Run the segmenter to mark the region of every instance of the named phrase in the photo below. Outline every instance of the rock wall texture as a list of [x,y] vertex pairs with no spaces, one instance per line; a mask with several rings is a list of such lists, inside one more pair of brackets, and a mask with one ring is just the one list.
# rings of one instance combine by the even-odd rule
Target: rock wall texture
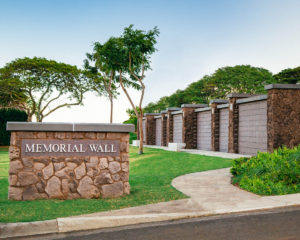
[[173,115],[170,113],[173,111],[168,111],[167,114],[167,132],[166,136],[167,135],[166,145],[167,147],[169,143],[172,142],[173,142]]
[[191,108],[186,107],[182,108],[183,114],[183,142],[186,143],[186,149],[196,149],[197,147],[197,115],[195,112],[195,108]]
[[267,110],[268,120],[267,124],[268,132],[268,151],[273,152],[277,148],[284,145],[290,148],[300,144],[300,103],[300,89],[272,89],[268,91],[268,97],[267,102],[268,106]]
[[219,151],[219,115],[219,110],[217,107],[218,104],[216,103],[212,103],[211,106],[211,142],[211,150],[214,151]]
[[[128,156],[129,146],[129,133],[123,133],[70,132],[12,132],[11,136],[10,155],[9,184],[9,199],[18,200],[53,199],[97,198],[110,198],[119,197],[130,193],[129,176],[129,160]],[[114,157],[98,157],[94,156],[88,157],[27,157],[25,158],[21,156],[21,139],[67,139],[120,140],[120,156]]]
[[238,133],[239,115],[239,111],[238,104],[236,104],[236,102],[238,98],[229,98],[229,119],[228,146],[228,152],[231,153],[238,153]]
[[144,133],[146,136],[146,144],[149,145],[155,145],[156,133],[156,123],[154,117],[155,116],[149,115],[151,116],[146,116],[146,132]]
[[162,146],[167,146],[167,118],[166,114],[162,114],[162,136],[161,134],[162,138]]

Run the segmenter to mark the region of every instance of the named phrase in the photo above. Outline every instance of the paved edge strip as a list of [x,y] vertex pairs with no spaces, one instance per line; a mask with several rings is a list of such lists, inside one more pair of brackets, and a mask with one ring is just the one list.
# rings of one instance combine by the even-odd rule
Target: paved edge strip
[[300,206],[299,204],[292,203],[290,204],[283,204],[283,206],[271,207],[267,207],[240,209],[234,211],[227,209],[220,209],[216,211],[203,211],[199,212],[177,213],[148,214],[138,215],[113,216],[93,217],[73,217],[59,218],[52,220],[32,222],[12,223],[0,224],[0,238],[2,239],[16,237],[38,235],[56,233],[62,233],[96,229],[116,227],[138,224],[147,223],[167,221],[174,220],[221,215],[237,213],[253,212],[257,211],[268,210],[285,207]]
[[9,223],[0,224],[0,238],[3,239],[11,237],[18,237],[23,236],[38,235],[43,234],[56,233],[58,232],[58,228],[57,221],[56,219],[52,220],[41,221],[29,222]]

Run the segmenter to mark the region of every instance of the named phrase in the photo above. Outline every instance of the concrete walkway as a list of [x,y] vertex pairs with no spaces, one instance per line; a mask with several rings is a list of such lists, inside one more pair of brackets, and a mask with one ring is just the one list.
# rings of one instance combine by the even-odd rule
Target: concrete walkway
[[231,175],[228,168],[224,169],[201,172],[184,175],[176,178],[172,181],[172,185],[180,191],[189,196],[189,199],[179,200],[117,210],[84,215],[58,219],[45,222],[4,224],[0,225],[0,237],[21,236],[27,233],[27,235],[58,232],[64,232],[84,230],[119,226],[142,223],[171,220],[219,214],[223,214],[266,209],[289,206],[300,205],[300,194],[293,194],[281,196],[273,196],[263,197],[247,192],[236,187],[231,184]]
[[[231,153],[215,151],[209,151],[194,149],[181,149],[181,152],[185,152],[193,154],[203,155],[208,156],[213,156],[217,157],[228,158],[233,159],[243,157],[251,157],[250,155],[246,155]],[[168,147],[164,146],[148,145],[144,145],[144,147],[151,148],[161,149],[163,150],[170,151]]]

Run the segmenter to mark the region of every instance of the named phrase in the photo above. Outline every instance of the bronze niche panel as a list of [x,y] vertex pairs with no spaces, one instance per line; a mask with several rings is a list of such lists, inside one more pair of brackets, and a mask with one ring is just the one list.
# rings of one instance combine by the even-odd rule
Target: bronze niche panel
[[120,140],[58,140],[26,139],[22,139],[21,148],[21,157],[41,157],[45,156],[52,157],[60,157],[83,156],[120,156]]

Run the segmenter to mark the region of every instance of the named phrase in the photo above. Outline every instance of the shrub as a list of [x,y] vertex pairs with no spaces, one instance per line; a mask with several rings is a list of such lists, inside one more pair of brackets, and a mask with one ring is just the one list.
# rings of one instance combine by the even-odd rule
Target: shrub
[[129,141],[131,145],[132,143],[132,141],[137,139],[137,134],[132,132],[130,132],[130,138]]
[[243,158],[233,160],[233,167],[230,169],[233,176],[232,182],[239,185],[243,189],[262,195],[279,195],[300,192],[300,145],[292,149],[289,149],[285,147],[277,149],[272,153],[258,153],[258,155],[250,158],[251,159]]
[[27,121],[27,114],[23,111],[15,109],[0,109],[0,146],[8,146],[10,143],[10,132],[8,131],[6,131],[6,125],[7,121]]

